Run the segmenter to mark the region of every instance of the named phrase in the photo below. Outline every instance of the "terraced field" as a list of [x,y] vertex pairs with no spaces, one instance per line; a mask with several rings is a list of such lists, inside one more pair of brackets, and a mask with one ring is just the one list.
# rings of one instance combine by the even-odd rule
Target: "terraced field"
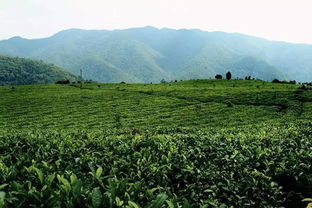
[[33,85],[0,87],[0,207],[171,207],[305,207],[306,203],[301,200],[312,196],[312,89],[301,90],[299,85],[275,84],[260,81],[234,80],[195,80],[162,84],[101,84],[95,83],[79,85]]
[[110,128],[115,126],[149,128],[153,126],[181,126],[185,127],[194,126],[228,126],[255,123],[270,120],[288,120],[305,118],[310,115],[310,106],[312,102],[311,91],[300,92],[299,96],[303,98],[302,110],[300,109],[301,101],[296,97],[297,85],[280,85],[256,81],[189,81],[176,83],[155,85],[150,84],[144,85],[110,84],[84,84],[82,88],[71,86],[47,85],[25,86],[18,86],[13,89],[9,87],[0,87],[1,98],[0,103],[0,125],[7,129],[40,128],[73,128],[77,127],[86,128]]

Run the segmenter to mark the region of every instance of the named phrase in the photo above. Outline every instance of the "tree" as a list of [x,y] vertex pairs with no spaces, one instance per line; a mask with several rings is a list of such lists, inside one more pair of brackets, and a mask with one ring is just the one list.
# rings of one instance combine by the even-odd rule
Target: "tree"
[[215,79],[222,79],[222,75],[218,74],[215,76]]
[[160,82],[160,83],[164,84],[168,82],[164,79],[163,78]]
[[229,80],[230,80],[232,76],[231,72],[227,72],[226,75],[226,79]]
[[68,80],[60,80],[55,83],[57,84],[70,84],[70,81]]
[[276,79],[273,79],[272,83],[281,83],[280,80],[279,80],[275,78]]

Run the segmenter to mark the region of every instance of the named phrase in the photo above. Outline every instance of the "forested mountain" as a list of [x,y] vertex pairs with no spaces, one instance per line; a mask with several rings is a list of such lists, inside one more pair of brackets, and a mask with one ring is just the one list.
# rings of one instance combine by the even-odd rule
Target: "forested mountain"
[[274,78],[302,81],[312,81],[312,45],[271,41],[263,39],[240,34],[232,34],[221,32],[207,32],[199,30],[188,30],[158,29],[150,27],[121,30],[91,30],[71,29],[60,32],[48,38],[30,40],[17,37],[6,40],[0,41],[0,53],[9,55],[39,59],[61,66],[76,74],[83,70],[83,78],[106,82],[158,82],[162,79],[168,80],[181,79],[206,78],[213,77],[217,73],[225,74],[228,70],[232,72],[234,78],[239,77],[251,76],[259,79],[270,80]]
[[0,55],[0,85],[6,85],[29,84],[34,84],[53,83],[60,80],[69,80],[73,81],[77,80],[77,77],[59,67],[52,64],[47,64],[42,61],[38,61],[29,59],[13,57],[4,56]]

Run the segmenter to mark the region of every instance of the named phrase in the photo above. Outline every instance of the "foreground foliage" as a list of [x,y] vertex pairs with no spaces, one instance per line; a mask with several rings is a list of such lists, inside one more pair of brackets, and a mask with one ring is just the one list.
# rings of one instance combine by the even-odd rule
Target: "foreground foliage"
[[220,129],[216,130],[208,129],[197,130],[185,128],[162,128],[152,131],[134,132],[129,130],[125,131],[84,132],[56,131],[36,131],[25,134],[12,133],[0,137],[0,160],[1,202],[3,207],[115,207],[159,207],[163,206],[170,207],[281,207],[285,206],[292,207],[298,206],[303,198],[312,195],[312,175],[311,160],[312,154],[311,147],[312,123],[306,122],[294,125],[276,126],[264,125],[250,129],[246,128]]

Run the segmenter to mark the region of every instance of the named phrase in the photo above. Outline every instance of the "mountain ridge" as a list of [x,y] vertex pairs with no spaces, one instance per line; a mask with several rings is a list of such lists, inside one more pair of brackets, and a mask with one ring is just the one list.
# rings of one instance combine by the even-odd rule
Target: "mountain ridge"
[[[117,30],[94,30],[72,29],[61,31],[47,38],[35,39],[12,38],[7,40],[0,41],[0,53],[7,55],[38,59],[61,66],[78,75],[80,69],[84,71],[85,79],[90,79],[102,82],[159,82],[160,80],[191,79],[214,77],[216,73],[225,73],[230,70],[235,77],[253,76],[248,72],[256,70],[255,78],[271,81],[273,78],[303,81],[310,81],[312,77],[312,44],[296,44],[279,41],[268,40],[238,33],[208,32],[197,29],[182,29],[178,30],[166,28],[159,29],[148,26],[148,27]],[[248,57],[252,57],[251,62],[257,63],[256,69],[250,64],[240,66],[241,60]],[[261,60],[261,62],[254,61]]]

